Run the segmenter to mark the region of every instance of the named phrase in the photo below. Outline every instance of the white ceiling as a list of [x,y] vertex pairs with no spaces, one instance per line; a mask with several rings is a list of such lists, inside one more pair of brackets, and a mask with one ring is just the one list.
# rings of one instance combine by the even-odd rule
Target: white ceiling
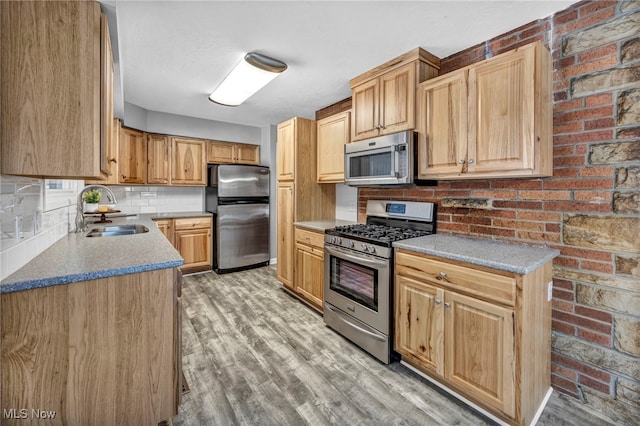
[[[536,1],[470,1],[450,0],[405,2],[399,1],[114,1],[105,0],[105,4],[115,7],[117,42],[115,48],[125,101],[148,110],[260,127],[278,123],[294,116],[313,118],[316,110],[350,96],[349,79],[416,47],[421,47],[442,58],[562,9],[575,2],[562,0]],[[286,62],[289,68],[240,107],[225,107],[210,102],[207,96],[248,51],[255,51]]]

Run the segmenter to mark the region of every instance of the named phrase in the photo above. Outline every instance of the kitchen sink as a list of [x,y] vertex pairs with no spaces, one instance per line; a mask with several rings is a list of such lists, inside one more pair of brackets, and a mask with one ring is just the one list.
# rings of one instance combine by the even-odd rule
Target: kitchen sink
[[86,236],[89,237],[104,237],[113,236],[130,235],[144,233],[149,232],[148,228],[142,225],[113,225],[111,226],[105,226],[95,227],[88,232]]

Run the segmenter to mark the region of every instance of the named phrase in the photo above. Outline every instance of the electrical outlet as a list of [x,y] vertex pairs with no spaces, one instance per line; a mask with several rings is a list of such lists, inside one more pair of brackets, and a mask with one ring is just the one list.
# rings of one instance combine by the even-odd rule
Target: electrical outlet
[[356,203],[354,202],[350,202],[348,206],[348,211],[351,212],[355,212],[356,210]]

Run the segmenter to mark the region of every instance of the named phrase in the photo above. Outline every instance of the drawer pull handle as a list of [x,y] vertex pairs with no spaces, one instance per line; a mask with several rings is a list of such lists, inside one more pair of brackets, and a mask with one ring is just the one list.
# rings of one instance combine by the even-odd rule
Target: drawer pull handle
[[446,282],[450,282],[447,277],[445,272],[440,272],[439,276],[436,277],[437,280],[441,280]]

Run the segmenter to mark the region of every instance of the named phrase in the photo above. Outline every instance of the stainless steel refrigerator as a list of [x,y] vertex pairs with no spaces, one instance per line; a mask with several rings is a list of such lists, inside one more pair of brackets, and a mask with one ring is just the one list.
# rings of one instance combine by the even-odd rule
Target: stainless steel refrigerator
[[269,178],[270,172],[268,167],[243,165],[210,165],[209,170],[209,182],[206,192],[206,210],[214,214],[214,236],[213,247],[214,269],[218,274],[267,265],[270,259],[269,228]]

